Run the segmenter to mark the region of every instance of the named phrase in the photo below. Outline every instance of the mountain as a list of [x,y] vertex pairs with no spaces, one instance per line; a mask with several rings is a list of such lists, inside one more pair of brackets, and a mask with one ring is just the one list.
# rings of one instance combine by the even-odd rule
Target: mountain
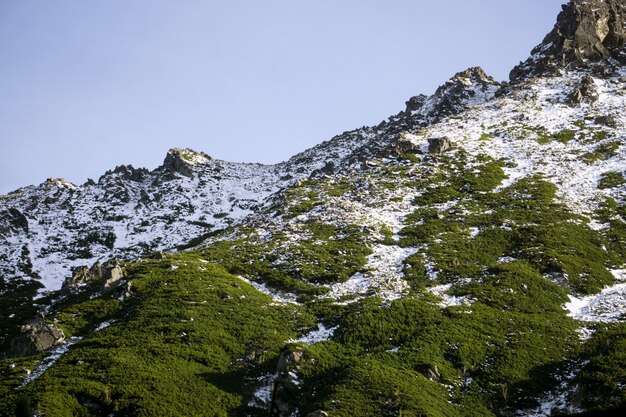
[[188,416],[551,416],[590,412],[615,413],[626,405],[626,80],[624,2],[616,0],[574,0],[564,6],[552,31],[511,74],[511,82],[499,83],[476,67],[457,73],[431,95],[410,97],[404,110],[375,126],[345,132],[276,166],[229,163],[189,149],[170,149],[162,165],[153,171],[122,165],[81,186],[56,178],[0,196],[0,326],[0,416],[37,410],[37,415]]

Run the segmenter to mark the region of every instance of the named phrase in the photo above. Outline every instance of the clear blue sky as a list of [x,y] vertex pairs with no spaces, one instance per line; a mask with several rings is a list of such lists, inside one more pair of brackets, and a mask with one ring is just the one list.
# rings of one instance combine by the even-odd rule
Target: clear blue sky
[[404,100],[419,93],[430,94],[452,74],[471,66],[481,66],[498,80],[507,80],[509,70],[527,55],[552,27],[563,0],[308,0],[233,0],[225,1],[203,0],[0,0],[0,193],[43,181],[48,177],[62,177],[79,184],[123,163],[155,169],[171,147],[191,147],[223,160],[275,163],[349,129],[375,124],[404,108]]

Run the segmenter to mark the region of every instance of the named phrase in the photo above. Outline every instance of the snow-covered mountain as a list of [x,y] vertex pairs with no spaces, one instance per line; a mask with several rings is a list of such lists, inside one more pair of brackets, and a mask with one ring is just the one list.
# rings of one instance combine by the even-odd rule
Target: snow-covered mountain
[[[405,109],[377,125],[345,132],[278,165],[228,163],[189,149],[171,149],[160,167],[152,171],[122,165],[79,187],[56,178],[0,196],[0,295],[16,297],[20,285],[42,283],[37,306],[72,338],[39,365],[37,377],[21,378],[13,371],[4,371],[13,397],[32,394],[46,415],[61,415],[68,410],[86,415],[147,415],[167,406],[165,414],[307,416],[390,415],[411,416],[549,416],[626,406],[626,326],[626,4],[621,0],[573,0],[564,6],[554,29],[511,74],[511,82],[499,83],[476,67],[457,73],[430,96],[418,95],[407,100]],[[0,341],[21,340],[44,321],[16,329],[32,312],[32,284],[23,300],[0,311],[7,324]],[[150,384],[162,394],[154,396],[141,389],[120,388],[121,369],[132,368],[129,385]],[[47,389],[65,377],[76,378],[70,388]],[[100,267],[80,268],[113,258],[127,262]],[[199,408],[190,404],[206,396],[220,398]],[[155,362],[146,366],[142,355],[149,355]],[[52,366],[69,349],[71,356]],[[88,364],[82,376],[77,363]],[[12,343],[13,353],[25,345]]]

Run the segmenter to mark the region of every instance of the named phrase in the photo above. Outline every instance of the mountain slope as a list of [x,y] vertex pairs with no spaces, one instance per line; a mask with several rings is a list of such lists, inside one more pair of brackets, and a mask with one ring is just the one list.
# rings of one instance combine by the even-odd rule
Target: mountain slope
[[[121,166],[81,188],[54,179],[40,186],[21,189],[1,198],[2,346],[13,357],[33,330],[53,325],[65,334],[51,350],[1,360],[0,409],[7,416],[28,397],[42,415],[126,415],[419,416],[546,416],[624,407],[626,379],[626,194],[626,87],[626,69],[623,65],[623,2],[574,0],[564,7],[554,30],[512,74],[512,83],[499,84],[477,67],[458,73],[430,97],[418,96],[409,99],[406,110],[376,126],[349,131],[275,166],[226,163],[190,150],[171,150],[162,166],[151,172]],[[52,291],[73,274],[61,291],[41,293],[32,305],[40,281]],[[77,268],[115,255],[125,262]],[[46,316],[19,329],[39,309]]]

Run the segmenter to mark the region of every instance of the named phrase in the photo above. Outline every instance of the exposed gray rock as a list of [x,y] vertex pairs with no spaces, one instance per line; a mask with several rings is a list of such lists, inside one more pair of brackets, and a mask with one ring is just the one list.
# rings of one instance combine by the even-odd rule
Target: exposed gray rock
[[189,149],[172,148],[168,151],[162,167],[170,174],[177,173],[187,177],[193,178],[193,171],[192,167],[194,164],[194,160],[201,159],[208,160],[212,159],[207,154]]
[[420,151],[420,146],[412,135],[402,134],[400,136],[394,145],[394,149],[397,154],[408,153],[415,153]]
[[429,148],[429,153],[434,154],[440,154],[446,152],[452,148],[452,143],[446,136],[441,138],[428,138]]
[[599,93],[596,84],[591,76],[587,75],[582,80],[579,86],[576,87],[568,99],[568,103],[574,105],[584,103],[592,104],[596,102],[599,98]]
[[65,336],[62,330],[58,328],[53,324],[46,323],[43,318],[39,317],[28,322],[22,326],[19,334],[11,341],[11,355],[15,357],[30,356],[40,353],[60,344],[65,340]]
[[92,281],[96,279],[87,266],[78,266],[73,268],[72,269],[72,276],[66,279],[65,280],[62,285],[62,289],[65,290],[75,289],[85,285]]
[[277,366],[276,373],[277,376],[273,386],[272,399],[270,410],[270,417],[286,417],[291,415],[289,400],[294,398],[298,392],[300,383],[295,375],[299,364],[303,358],[303,352],[289,349],[281,353]]
[[501,84],[485,73],[483,69],[479,67],[471,67],[464,71],[457,73],[444,84],[438,88],[434,94],[426,99],[423,95],[412,97],[407,103],[407,108],[405,114],[409,116],[414,115],[420,115],[425,117],[432,121],[436,121],[448,116],[456,114],[462,110],[469,104],[473,102],[484,102],[494,97]]
[[428,97],[425,95],[421,94],[410,98],[405,104],[406,104],[406,108],[405,113],[409,114],[422,108]]
[[123,279],[125,275],[124,271],[116,258],[108,261],[102,265],[102,280],[101,289],[103,292],[107,292],[121,285]]
[[28,220],[24,214],[17,209],[13,208],[7,208],[9,209],[0,211],[0,236],[10,231],[27,233],[29,230]]
[[[527,61],[516,66],[510,73],[510,80],[515,81],[534,76],[556,73],[560,68],[594,67],[594,63],[600,61],[607,63],[611,60],[626,62],[626,56],[623,49],[626,44],[626,3],[622,0],[573,0],[562,6],[562,11],[559,15],[555,26],[539,46],[533,49],[531,57]],[[607,65],[599,66],[606,72]]]
[[124,271],[117,259],[112,259],[101,265],[97,260],[89,269],[87,266],[79,266],[72,269],[72,276],[66,279],[62,285],[62,289],[67,290],[76,289],[93,282],[100,282],[100,290],[105,293],[109,292],[123,284],[125,275]]
[[617,126],[617,122],[616,118],[612,115],[606,115],[602,116],[599,116],[594,119],[594,123],[598,125],[602,125],[610,127],[615,127]]

